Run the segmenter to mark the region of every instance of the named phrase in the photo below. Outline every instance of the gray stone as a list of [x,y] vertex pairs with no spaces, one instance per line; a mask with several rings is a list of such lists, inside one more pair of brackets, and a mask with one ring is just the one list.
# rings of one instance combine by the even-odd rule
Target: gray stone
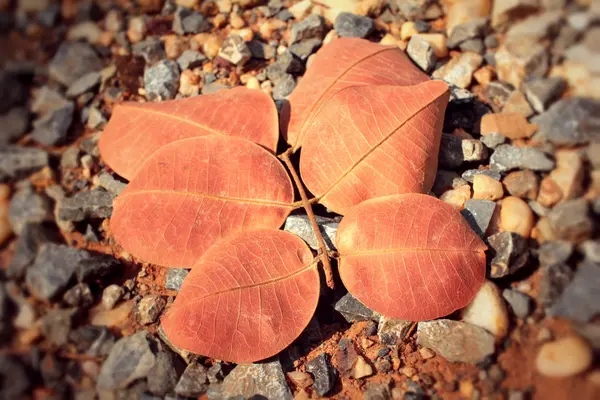
[[70,85],[83,76],[92,71],[98,71],[102,69],[103,65],[102,61],[90,45],[86,43],[74,41],[64,41],[60,46],[53,58],[50,62],[48,68],[48,72],[51,78],[66,86]]
[[381,342],[379,343],[390,346],[394,346],[405,339],[410,330],[413,323],[412,321],[390,318],[382,316],[379,321],[377,334]]
[[206,393],[208,389],[208,380],[206,367],[198,363],[194,362],[189,364],[181,376],[175,388],[175,393],[180,396],[189,397],[199,397]]
[[177,60],[177,62],[181,70],[184,71],[188,69],[193,69],[201,66],[208,60],[206,56],[199,52],[195,50],[185,50]]
[[137,304],[136,309],[136,314],[138,322],[144,325],[147,325],[155,322],[158,318],[162,312],[166,304],[166,300],[158,295],[147,295],[140,300]]
[[474,177],[478,175],[485,175],[499,181],[502,177],[501,174],[495,171],[487,169],[473,169],[469,170],[466,170],[461,176],[464,180],[470,183],[473,183]]
[[7,113],[0,115],[0,126],[2,126],[2,130],[0,130],[0,145],[6,145],[19,139],[28,129],[30,121],[29,113],[27,109],[18,107],[10,109]]
[[534,137],[535,141],[548,141],[559,146],[572,146],[587,143],[591,141],[597,141],[599,137],[600,113],[600,101],[578,97],[574,97],[561,100],[555,103],[544,113],[532,119],[532,123],[536,123],[539,127],[538,131]]
[[41,329],[43,334],[50,343],[55,346],[62,346],[68,343],[69,337],[75,318],[79,311],[75,308],[70,309],[55,309],[48,312],[41,320]]
[[93,106],[88,108],[88,112],[87,119],[83,119],[86,121],[86,126],[91,129],[97,129],[103,127],[107,122],[107,120],[102,113],[97,107]]
[[580,199],[570,200],[560,203],[553,208],[548,215],[548,219],[552,228],[558,239],[566,240],[577,243],[585,241],[591,235],[593,228],[593,224],[589,214],[589,207],[588,202],[582,198]]
[[552,264],[541,268],[541,277],[539,283],[539,287],[538,302],[546,308],[551,307],[557,300],[569,284],[573,278],[574,272],[569,265],[561,263],[559,264]]
[[166,275],[166,280],[165,287],[170,290],[179,291],[184,281],[185,277],[189,274],[189,270],[181,268],[169,268]]
[[200,356],[183,349],[170,342],[169,338],[165,334],[162,326],[159,326],[157,332],[159,337],[172,351],[176,353],[188,364],[192,363],[200,358]]
[[44,145],[50,146],[64,143],[66,139],[68,131],[73,119],[74,103],[70,102],[66,102],[60,107],[52,110],[40,118],[33,122],[33,126],[34,130],[31,136],[33,140]]
[[179,35],[183,35],[189,33],[193,34],[210,31],[211,27],[211,23],[200,13],[194,11],[194,10],[180,6],[176,8],[173,21],[172,30]]
[[9,204],[8,213],[8,219],[13,231],[20,235],[27,223],[40,223],[52,220],[52,213],[50,201],[45,195],[36,193],[31,186],[26,186],[13,195]]
[[290,52],[303,61],[306,61],[310,55],[314,53],[321,47],[322,41],[320,38],[314,38],[310,39],[306,39],[294,44],[289,47]]
[[497,147],[492,155],[490,159],[490,165],[492,169],[501,172],[505,172],[516,169],[528,169],[536,171],[549,171],[554,169],[555,163],[549,156],[539,149],[528,147],[518,147],[511,145],[505,144]]
[[76,307],[87,308],[91,306],[94,302],[94,297],[89,286],[85,283],[79,283],[74,286],[65,292],[63,296],[63,302],[67,305],[71,307]]
[[105,309],[108,310],[114,308],[117,303],[121,300],[125,293],[125,290],[120,286],[115,284],[111,284],[103,290],[101,302]]
[[476,98],[476,96],[472,92],[465,88],[462,88],[452,84],[448,84],[450,91],[450,98],[449,103],[452,103],[454,105],[473,104]]
[[177,63],[171,60],[163,60],[145,70],[144,77],[144,88],[146,93],[146,97],[151,100],[167,100],[175,98],[179,85],[180,72]]
[[107,390],[125,389],[131,383],[140,378],[145,378],[154,366],[156,358],[152,350],[150,339],[145,331],[139,331],[133,335],[121,338],[115,344],[109,354],[100,371],[97,382],[98,391]]
[[250,50],[245,42],[240,36],[236,35],[229,35],[224,41],[218,53],[219,57],[233,64],[238,66],[242,66],[252,58],[252,54]]
[[[287,218],[284,226],[284,230],[294,234],[303,239],[309,246],[315,250],[319,248],[317,240],[307,215],[303,214],[291,215]],[[318,216],[316,216],[316,220],[325,243],[328,250],[335,250],[335,237],[339,223],[336,219]]]
[[273,99],[278,100],[284,99],[288,97],[296,87],[296,81],[292,74],[286,74],[283,78],[278,81],[275,85],[272,93]]
[[496,202],[485,200],[470,199],[465,202],[464,208],[461,213],[472,229],[476,233],[481,237],[484,237],[493,215],[496,208]]
[[318,396],[323,397],[333,389],[336,378],[335,372],[329,361],[328,355],[325,353],[321,353],[312,360],[306,363],[306,371],[312,374],[314,379],[313,389],[314,389]]
[[420,19],[429,18],[433,16],[427,14],[431,12],[429,10],[433,2],[430,0],[396,0],[391,3],[397,8],[399,13],[407,19],[412,21]]
[[218,383],[222,381],[229,371],[227,369],[223,362],[215,362],[207,371],[207,375],[209,383]]
[[132,55],[139,56],[143,57],[147,64],[154,64],[166,58],[166,54],[164,49],[163,44],[159,38],[155,36],[150,36],[144,40],[134,44],[132,47]]
[[547,216],[550,210],[546,207],[542,205],[538,202],[533,200],[529,200],[528,203],[529,206],[536,215],[540,217],[544,217]]
[[101,172],[97,177],[98,181],[98,185],[106,190],[114,196],[117,196],[126,188],[127,184],[117,179],[109,173],[105,172]]
[[264,43],[258,40],[252,40],[246,43],[249,48],[253,58],[266,60],[270,60],[276,56],[276,50],[274,46]]
[[290,41],[290,45],[304,40],[309,39],[317,38],[322,40],[326,32],[326,26],[323,17],[313,14],[299,22],[292,25]]
[[443,133],[440,145],[440,150],[438,158],[440,167],[452,169],[456,168],[467,162],[483,160],[487,158],[487,150],[479,140],[471,139],[463,139],[457,136]]
[[270,65],[265,69],[268,79],[276,85],[280,81],[284,79],[291,74],[301,74],[304,70],[304,66],[302,62],[295,56],[290,52],[290,51],[286,51],[280,55],[279,55],[276,62]]
[[528,101],[536,112],[541,113],[558,98],[567,87],[565,80],[561,77],[553,77],[549,78],[536,79],[526,83],[524,86],[524,91]]
[[510,289],[504,289],[502,293],[503,297],[507,302],[510,306],[515,316],[521,319],[525,319],[532,311],[532,299],[527,295],[518,291]]
[[293,400],[293,395],[287,384],[281,365],[279,361],[270,361],[252,364],[241,364],[235,367],[227,377],[223,381],[222,388],[223,398],[240,397],[245,399],[247,398],[262,397],[270,399]]
[[507,32],[505,36],[505,41],[508,42],[518,41],[535,42],[540,42],[545,38],[552,35],[557,31],[563,16],[563,10],[556,10],[554,11],[548,11],[533,15],[518,22],[513,24]]
[[58,209],[58,216],[61,220],[72,221],[82,221],[86,219],[91,219],[95,218],[100,219],[110,218],[112,214],[112,204],[114,196],[109,192],[102,189],[95,189],[90,191],[80,192],[70,198],[66,198],[59,202]]
[[600,240],[586,240],[580,247],[580,249],[584,255],[586,261],[596,263],[600,263]]
[[367,307],[349,293],[347,293],[336,302],[334,308],[337,311],[342,315],[347,322],[352,323],[358,321],[378,320],[379,315]]
[[427,41],[420,36],[415,35],[411,37],[407,47],[406,52],[414,63],[425,72],[430,72],[434,67],[437,61],[434,49]]
[[452,31],[447,40],[447,46],[450,48],[456,48],[463,42],[470,39],[479,38],[483,36],[486,29],[490,21],[486,18],[475,18],[468,22],[461,24],[455,26]]
[[[148,390],[152,393],[159,396],[163,396],[173,392],[178,382],[181,375],[185,369],[185,365],[181,359],[174,353],[168,349],[163,344],[163,348],[158,351],[155,355],[155,362],[153,368],[149,371],[147,376]],[[195,395],[193,394],[189,396],[198,396],[201,394]]]
[[438,79],[442,79],[446,82],[462,88],[467,88],[471,83],[474,72],[479,68],[483,61],[483,57],[479,54],[472,52],[464,52],[457,56],[451,59],[433,72],[432,76]]
[[[363,395],[363,400],[392,400],[392,396],[388,385],[384,384],[379,384],[371,383],[367,385]],[[404,397],[406,399],[411,399],[407,392]],[[386,361],[389,363],[386,359],[380,359],[377,361]],[[377,368],[379,371],[384,372],[381,368]]]
[[340,37],[350,37],[367,38],[375,29],[375,23],[373,19],[365,16],[361,16],[346,12],[341,12],[336,18],[334,24],[334,28]]
[[112,274],[120,271],[121,264],[119,262],[115,257],[108,255],[97,253],[88,253],[88,256],[81,260],[75,271],[75,276],[78,282],[90,282],[94,280],[101,280]]
[[79,167],[80,150],[76,147],[70,147],[66,150],[65,150],[61,156],[60,165],[61,169],[75,168]]
[[74,98],[79,96],[94,89],[99,85],[101,80],[101,76],[100,72],[92,71],[82,76],[71,84],[66,92],[66,96],[70,98]]
[[539,262],[541,266],[547,266],[551,265],[556,264],[566,263],[569,259],[573,253],[574,249],[574,245],[566,241],[547,241],[541,245],[538,251],[538,256]]
[[17,241],[14,253],[6,271],[7,277],[14,280],[23,280],[27,269],[34,261],[40,246],[44,243],[54,241],[56,236],[54,232],[40,224],[25,224]]
[[578,267],[572,280],[564,290],[550,310],[550,315],[555,316],[561,316],[576,321],[583,322],[587,322],[596,316],[600,314],[600,265],[592,262],[584,262]]
[[493,252],[493,257],[490,263],[490,272],[489,276],[493,278],[500,278],[512,274],[526,264],[529,258],[529,252],[527,242],[524,238],[517,234],[512,232],[503,232],[492,235],[488,239],[489,244]]
[[475,38],[473,39],[469,39],[465,41],[462,42],[459,46],[460,50],[463,52],[471,52],[479,54],[484,54],[485,50],[485,46],[483,40],[479,38]]
[[480,327],[462,322],[445,319],[423,322],[419,322],[417,330],[417,338],[420,345],[431,349],[436,353],[451,362],[460,362],[476,364],[482,361],[488,356],[494,353],[495,349],[495,337],[484,329]]

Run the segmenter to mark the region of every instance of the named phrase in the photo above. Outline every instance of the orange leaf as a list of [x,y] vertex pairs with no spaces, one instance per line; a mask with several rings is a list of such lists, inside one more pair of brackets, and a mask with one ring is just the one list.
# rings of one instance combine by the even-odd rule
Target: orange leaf
[[330,210],[343,215],[351,207],[367,199],[389,195],[416,192],[427,193],[431,188],[435,178],[444,112],[449,98],[447,86],[443,81],[427,81],[414,86],[359,86],[347,88],[336,93],[315,113],[305,129],[304,143],[301,155],[300,171],[307,188]]
[[257,231],[239,233],[216,244],[204,254],[187,277],[171,308],[162,320],[164,332],[172,343],[188,351],[219,359],[238,363],[255,361],[275,355],[295,340],[308,324],[314,313],[318,302],[320,287],[317,265],[308,246],[298,236],[282,231]]
[[397,46],[383,46],[363,39],[353,38],[341,38],[330,43],[317,52],[310,66],[282,109],[280,125],[283,134],[287,141],[295,150],[302,146],[304,142],[305,131],[320,108],[335,94],[346,87],[355,86],[380,85],[396,85],[403,86],[414,85],[428,80],[427,75],[417,68]]
[[276,149],[279,134],[276,108],[271,98],[261,91],[241,87],[228,90],[222,90],[213,94],[156,103],[144,103],[126,102],[115,107],[111,118],[101,136],[99,148],[105,162],[120,175],[129,180],[133,178],[142,165],[155,151],[172,142],[193,137],[215,134],[229,135],[246,139],[259,144],[274,153]]
[[241,139],[219,135],[213,135],[182,140],[167,145],[156,151],[122,193],[116,198],[111,222],[111,228],[116,239],[122,247],[143,261],[173,267],[190,267],[216,241],[240,230],[278,229],[292,209],[293,189],[291,182],[283,166],[276,157],[254,143]]
[[468,304],[478,291],[485,279],[485,245],[471,229],[460,213],[447,203],[430,196],[419,194],[408,194],[372,199],[364,202],[353,208],[342,220],[337,230],[336,243],[340,254],[339,271],[342,280],[348,291],[373,310],[390,317],[414,321],[427,320],[445,316]]

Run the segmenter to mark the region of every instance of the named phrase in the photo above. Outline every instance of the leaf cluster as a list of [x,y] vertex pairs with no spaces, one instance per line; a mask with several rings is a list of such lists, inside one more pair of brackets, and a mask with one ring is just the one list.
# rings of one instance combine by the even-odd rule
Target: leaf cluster
[[[345,287],[364,304],[387,316],[415,321],[442,317],[468,304],[483,282],[485,271],[484,245],[453,207],[428,195],[435,177],[443,118],[449,95],[446,84],[428,79],[399,49],[358,39],[338,39],[320,50],[282,111],[280,120],[271,98],[260,91],[238,88],[209,95],[157,103],[118,105],[100,140],[100,151],[107,165],[131,182],[114,203],[111,230],[120,245],[139,259],[167,267],[192,269],[161,325],[172,343],[192,352],[235,362],[255,361],[276,354],[298,337],[314,314],[320,294],[319,264],[323,266],[328,287],[334,282],[328,254],[311,207],[316,202],[343,216],[336,237],[338,272]],[[300,237],[278,230],[291,211],[302,206],[306,210],[321,248],[316,256]],[[289,148],[276,156],[280,130]],[[299,152],[299,175],[289,156]],[[294,200],[294,184],[301,198]]]

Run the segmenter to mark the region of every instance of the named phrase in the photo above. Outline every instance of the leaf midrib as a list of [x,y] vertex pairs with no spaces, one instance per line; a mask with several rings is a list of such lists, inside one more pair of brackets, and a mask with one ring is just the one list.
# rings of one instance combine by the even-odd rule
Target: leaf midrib
[[210,195],[205,193],[176,190],[148,189],[140,189],[127,193],[123,193],[116,199],[123,199],[127,197],[144,194],[154,194],[177,195],[189,196],[199,198],[216,200],[233,202],[243,204],[252,204],[256,205],[277,207],[294,208],[291,203],[287,203],[274,201],[253,199],[241,198],[225,196]]
[[143,113],[146,113],[160,116],[179,121],[189,125],[195,126],[215,134],[224,135],[228,135],[221,131],[216,130],[205,125],[191,120],[168,113],[156,110],[145,108],[139,106],[123,103],[120,107],[126,108],[133,109]]
[[475,254],[484,252],[484,250],[475,250],[455,248],[446,249],[434,248],[414,247],[416,248],[397,248],[377,250],[370,251],[366,251],[351,253],[345,253],[341,252],[339,253],[340,257],[347,256],[359,256],[376,255],[385,254],[404,253],[408,253],[443,252],[475,253]]

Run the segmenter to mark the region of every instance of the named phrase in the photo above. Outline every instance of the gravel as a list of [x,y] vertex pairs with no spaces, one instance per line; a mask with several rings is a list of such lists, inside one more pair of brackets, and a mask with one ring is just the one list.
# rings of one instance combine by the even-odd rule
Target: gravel
[[524,85],[524,91],[528,101],[536,112],[543,113],[562,93],[566,88],[566,83],[564,79],[560,77],[551,77],[553,78],[538,79],[528,82]]
[[181,7],[177,7],[174,16],[172,30],[179,35],[190,34],[195,34],[203,32],[207,32],[211,30],[212,24],[201,14],[189,8]]
[[190,363],[181,376],[175,388],[176,395],[187,397],[198,397],[207,392],[208,388],[207,368],[198,363]]
[[28,223],[41,223],[52,220],[52,213],[50,201],[45,195],[36,193],[32,187],[28,185],[15,193],[10,202],[8,210],[8,220],[14,232],[20,234]]
[[533,308],[532,299],[527,295],[518,291],[510,289],[504,289],[502,293],[504,299],[506,300],[516,317],[524,319],[531,314]]
[[250,50],[245,42],[240,36],[236,35],[231,35],[226,38],[221,47],[219,51],[219,57],[231,63],[232,64],[242,66],[252,58],[252,54]]
[[380,339],[380,343],[389,346],[394,346],[403,341],[407,336],[411,329],[413,322],[399,319],[390,318],[382,316],[379,321],[377,335]]
[[[287,218],[283,229],[298,236],[304,240],[312,249],[317,250],[319,248],[316,236],[308,218],[304,213],[299,215],[291,215]],[[330,250],[335,250],[335,238],[337,230],[339,224],[339,220],[331,218],[316,216],[316,220],[325,243],[326,247]]]
[[314,379],[313,387],[318,396],[324,396],[333,389],[336,379],[336,374],[334,369],[331,365],[327,353],[320,353],[317,357],[306,363],[306,368],[307,372],[311,373]]
[[165,307],[166,303],[165,299],[158,295],[147,295],[141,299],[138,303],[136,307],[136,315],[137,319],[140,324],[147,325],[156,322]]
[[144,76],[144,88],[146,93],[146,97],[150,100],[167,100],[175,98],[179,85],[179,79],[180,75],[179,68],[176,62],[171,60],[163,60],[146,69]]
[[185,50],[177,60],[179,66],[181,71],[184,71],[188,69],[193,69],[201,66],[208,60],[206,56],[199,52],[195,50]]
[[166,274],[166,278],[165,287],[170,290],[179,291],[184,281],[185,277],[189,274],[189,270],[181,268],[169,268]]
[[103,63],[96,53],[90,45],[82,42],[72,41],[66,41],[61,44],[48,67],[49,76],[63,85],[69,86],[85,75],[93,71],[98,71],[102,69]]
[[6,113],[0,115],[0,124],[3,128],[0,132],[0,146],[7,145],[19,139],[28,129],[30,122],[30,118],[28,110],[26,108],[16,107],[11,109]]
[[55,241],[57,234],[51,229],[41,224],[32,223],[34,224],[25,224],[17,241],[12,259],[8,265],[6,272],[8,278],[16,280],[22,280],[28,267],[33,263],[37,254],[39,248],[42,244]]
[[40,118],[33,122],[33,126],[34,130],[31,136],[38,143],[49,146],[61,144],[66,142],[68,130],[73,120],[73,115],[75,107],[74,103],[70,102],[65,102],[64,104],[50,111]]
[[334,24],[334,28],[340,37],[350,37],[365,38],[375,31],[375,24],[374,20],[368,17],[360,16],[351,13],[343,12],[336,17]]
[[269,361],[265,362],[252,364],[241,364],[235,367],[231,372],[224,380],[222,386],[222,394],[224,398],[234,397],[238,396],[242,398],[264,397],[270,399],[292,400],[293,396],[291,391],[287,384],[281,365],[279,361]]
[[589,204],[584,198],[566,201],[555,206],[548,215],[548,219],[552,228],[558,239],[561,239],[577,243],[585,241],[591,235],[593,228],[593,224],[589,214]]
[[477,233],[480,237],[484,237],[496,208],[496,203],[492,201],[470,199],[465,202],[464,209],[460,212],[467,221],[475,233]]
[[67,90],[66,95],[69,98],[75,98],[85,93],[93,90],[100,84],[101,80],[101,76],[100,72],[93,71],[84,75],[72,83]]
[[493,257],[490,263],[490,277],[495,278],[500,278],[512,274],[516,271],[525,266],[529,258],[529,252],[527,242],[523,237],[518,234],[511,232],[501,232],[488,237],[488,243],[493,251]]
[[346,321],[350,323],[360,321],[377,320],[378,316],[375,312],[364,305],[349,293],[342,297],[335,303],[334,308],[337,311],[343,316]]
[[414,63],[425,72],[430,72],[435,66],[437,59],[433,47],[424,39],[417,35],[410,38],[406,51],[406,52]]
[[497,147],[491,157],[490,162],[491,168],[499,172],[507,172],[516,169],[528,169],[536,171],[549,171],[554,168],[555,162],[545,153],[539,149],[527,147],[518,147],[506,144]]
[[600,101],[578,97],[573,97],[560,100],[554,104],[545,112],[532,120],[532,123],[538,124],[539,128],[537,134],[533,137],[537,141],[548,141],[559,146],[571,146],[588,143],[596,137],[598,124],[600,123],[598,115],[600,115]]
[[[160,350],[155,353],[155,362],[153,366],[149,371],[147,375],[148,389],[152,394],[159,396],[164,396],[174,391],[180,377],[185,369],[185,364],[177,355],[162,345]],[[191,394],[177,393],[177,394],[189,396],[198,396],[202,394]]]
[[290,40],[290,44],[294,44],[302,41],[308,39],[312,39],[317,38],[322,40],[325,34],[326,28],[325,22],[322,16],[316,15],[312,15],[292,25]]
[[81,221],[96,218],[101,219],[110,218],[112,211],[113,194],[102,189],[96,189],[89,191],[77,193],[75,196],[61,200],[58,206],[58,217],[63,220],[68,221]]
[[564,289],[559,297],[550,310],[550,315],[555,316],[561,316],[574,321],[587,322],[600,313],[600,265],[592,262],[584,262],[577,270],[571,282]]
[[143,57],[147,64],[151,65],[156,63],[166,58],[166,54],[164,49],[163,44],[159,38],[155,36],[151,36],[140,42],[136,43],[132,46],[132,52],[134,55]]

